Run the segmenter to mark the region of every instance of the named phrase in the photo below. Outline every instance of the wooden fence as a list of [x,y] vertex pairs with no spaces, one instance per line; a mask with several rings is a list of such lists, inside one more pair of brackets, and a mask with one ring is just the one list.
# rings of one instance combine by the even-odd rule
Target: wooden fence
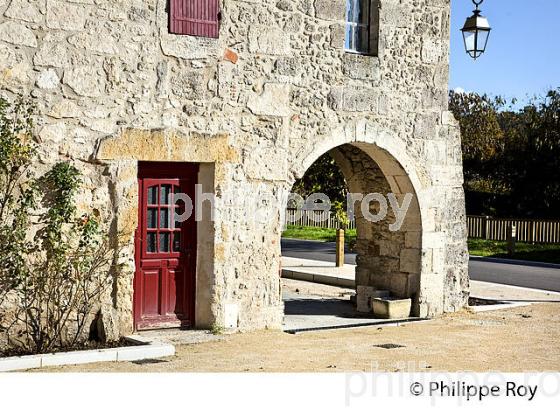
[[[469,238],[476,238],[493,240],[498,241],[507,241],[511,230],[512,225],[516,227],[516,233],[517,241],[521,242],[538,243],[560,243],[560,221],[555,221],[524,219],[512,219],[494,218],[482,216],[467,216],[467,220],[468,234]],[[318,211],[300,211],[300,217],[296,219],[297,210],[293,209],[286,209],[286,220],[288,225],[317,227],[322,228],[337,228],[338,224],[334,214],[329,212],[328,216],[320,219],[312,218],[312,212],[318,215],[322,214]],[[355,220],[350,222],[349,229],[355,229]]]
[[[286,209],[286,221],[288,225],[303,226],[326,228],[338,228],[338,222],[333,212],[328,212],[328,218],[320,211],[299,211],[299,218],[298,218],[296,209]],[[349,222],[348,229],[355,229],[355,220]],[[314,218],[312,218],[314,212]]]
[[504,241],[508,240],[510,230],[513,225],[516,229],[516,237],[518,242],[541,243],[560,243],[560,221],[535,220],[529,219],[511,219],[493,218],[481,216],[467,216],[468,233],[470,238],[479,238],[500,241]]

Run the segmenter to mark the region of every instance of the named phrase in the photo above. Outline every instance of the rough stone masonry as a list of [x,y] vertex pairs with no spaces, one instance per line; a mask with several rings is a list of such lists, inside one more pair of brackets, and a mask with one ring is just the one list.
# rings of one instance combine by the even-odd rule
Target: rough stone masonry
[[[461,309],[468,299],[467,251],[460,137],[457,123],[447,108],[450,0],[371,0],[379,10],[372,56],[344,52],[346,0],[220,0],[221,18],[218,39],[169,34],[167,0],[0,0],[0,94],[11,101],[18,95],[31,96],[38,106],[37,130],[40,141],[40,168],[61,160],[69,160],[86,175],[80,199],[84,209],[96,209],[130,240],[125,253],[128,268],[103,303],[103,317],[113,324],[114,338],[133,331],[134,232],[138,225],[138,161],[194,162],[200,164],[198,182],[216,197],[214,219],[197,223],[197,242],[195,327],[223,326],[227,320],[243,330],[280,327],[283,313],[279,276],[282,197],[314,161],[328,151],[337,160],[353,192],[414,193],[413,202],[401,231],[390,232],[391,219],[375,224],[358,217],[357,284],[373,286],[413,300],[413,312],[423,318]],[[261,193],[269,217],[255,222],[247,208],[226,199],[245,191]]]

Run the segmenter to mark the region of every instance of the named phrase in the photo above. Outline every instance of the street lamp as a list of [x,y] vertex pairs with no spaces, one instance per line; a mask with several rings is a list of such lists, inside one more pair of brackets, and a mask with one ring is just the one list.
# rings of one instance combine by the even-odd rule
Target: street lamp
[[475,60],[485,52],[491,28],[486,17],[482,16],[479,7],[483,2],[485,0],[472,0],[473,4],[475,4],[476,8],[473,12],[474,14],[466,20],[464,27],[462,29],[466,52]]

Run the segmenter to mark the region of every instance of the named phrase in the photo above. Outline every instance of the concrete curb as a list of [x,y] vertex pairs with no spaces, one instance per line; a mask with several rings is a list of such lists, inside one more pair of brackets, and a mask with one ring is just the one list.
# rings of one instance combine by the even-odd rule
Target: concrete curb
[[412,318],[403,319],[387,320],[383,322],[373,323],[364,323],[364,322],[352,324],[328,326],[321,327],[292,329],[283,330],[283,332],[294,335],[308,332],[329,331],[337,330],[352,329],[366,327],[375,327],[379,328],[388,327],[398,327],[407,325],[411,324],[426,323],[431,321],[433,319],[427,318],[416,318],[412,317]]
[[[520,286],[504,284],[499,283],[495,282],[487,282],[483,281],[471,280],[471,284],[473,282],[478,282],[487,284],[492,285],[514,289],[522,291],[526,291],[538,293],[557,295],[560,296],[560,292],[549,290],[540,289],[524,287]],[[471,294],[472,297],[477,297],[479,296],[475,295]],[[546,300],[541,301],[546,303]]]
[[355,286],[355,281],[351,279],[319,274],[303,272],[288,269],[287,267],[282,270],[282,278],[298,280],[328,285],[349,288],[353,289]]
[[495,311],[506,309],[516,308],[519,307],[529,306],[533,303],[523,302],[501,302],[498,304],[493,305],[477,306],[469,306],[465,309],[474,313],[484,312]]
[[550,268],[560,269],[560,264],[558,264],[547,262],[530,261],[526,260],[491,257],[479,256],[473,255],[469,255],[470,260],[478,261],[482,261],[494,263],[508,264],[512,265],[537,267]]
[[153,359],[167,356],[171,356],[175,354],[175,347],[170,344],[149,341],[139,336],[134,335],[125,338],[133,342],[144,343],[136,346],[94,350],[77,351],[14,357],[0,358],[0,372],[14,371],[65,365],[81,364],[99,362],[111,362],[130,361],[148,359]]

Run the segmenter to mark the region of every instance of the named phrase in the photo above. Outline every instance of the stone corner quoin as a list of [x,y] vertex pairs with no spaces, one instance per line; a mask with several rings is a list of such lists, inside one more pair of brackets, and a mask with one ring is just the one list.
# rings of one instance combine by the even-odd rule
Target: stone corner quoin
[[[197,164],[196,181],[217,196],[213,220],[200,221],[191,233],[197,257],[189,263],[192,272],[190,324],[205,329],[216,325],[243,329],[280,328],[283,314],[279,276],[282,203],[279,199],[316,159],[330,151],[353,190],[414,195],[410,211],[398,233],[389,231],[390,220],[374,224],[357,220],[359,233],[356,284],[390,290],[394,295],[411,298],[415,316],[427,317],[461,309],[468,299],[467,257],[460,135],[452,115],[447,110],[450,2],[441,0],[373,0],[379,12],[371,29],[374,53],[363,55],[344,52],[345,0],[222,1],[218,38],[170,34],[167,0],[124,1],[0,0],[0,95],[12,101],[17,95],[30,96],[38,106],[37,132],[41,141],[39,169],[69,158],[85,175],[79,201],[84,209],[96,209],[130,237],[125,260],[128,267],[103,305],[103,316],[112,322],[115,335],[128,335],[135,328],[138,306],[133,305],[137,250],[134,241],[139,205],[138,168],[143,161]],[[221,199],[246,191],[263,193],[270,218],[255,222],[250,210]]]

